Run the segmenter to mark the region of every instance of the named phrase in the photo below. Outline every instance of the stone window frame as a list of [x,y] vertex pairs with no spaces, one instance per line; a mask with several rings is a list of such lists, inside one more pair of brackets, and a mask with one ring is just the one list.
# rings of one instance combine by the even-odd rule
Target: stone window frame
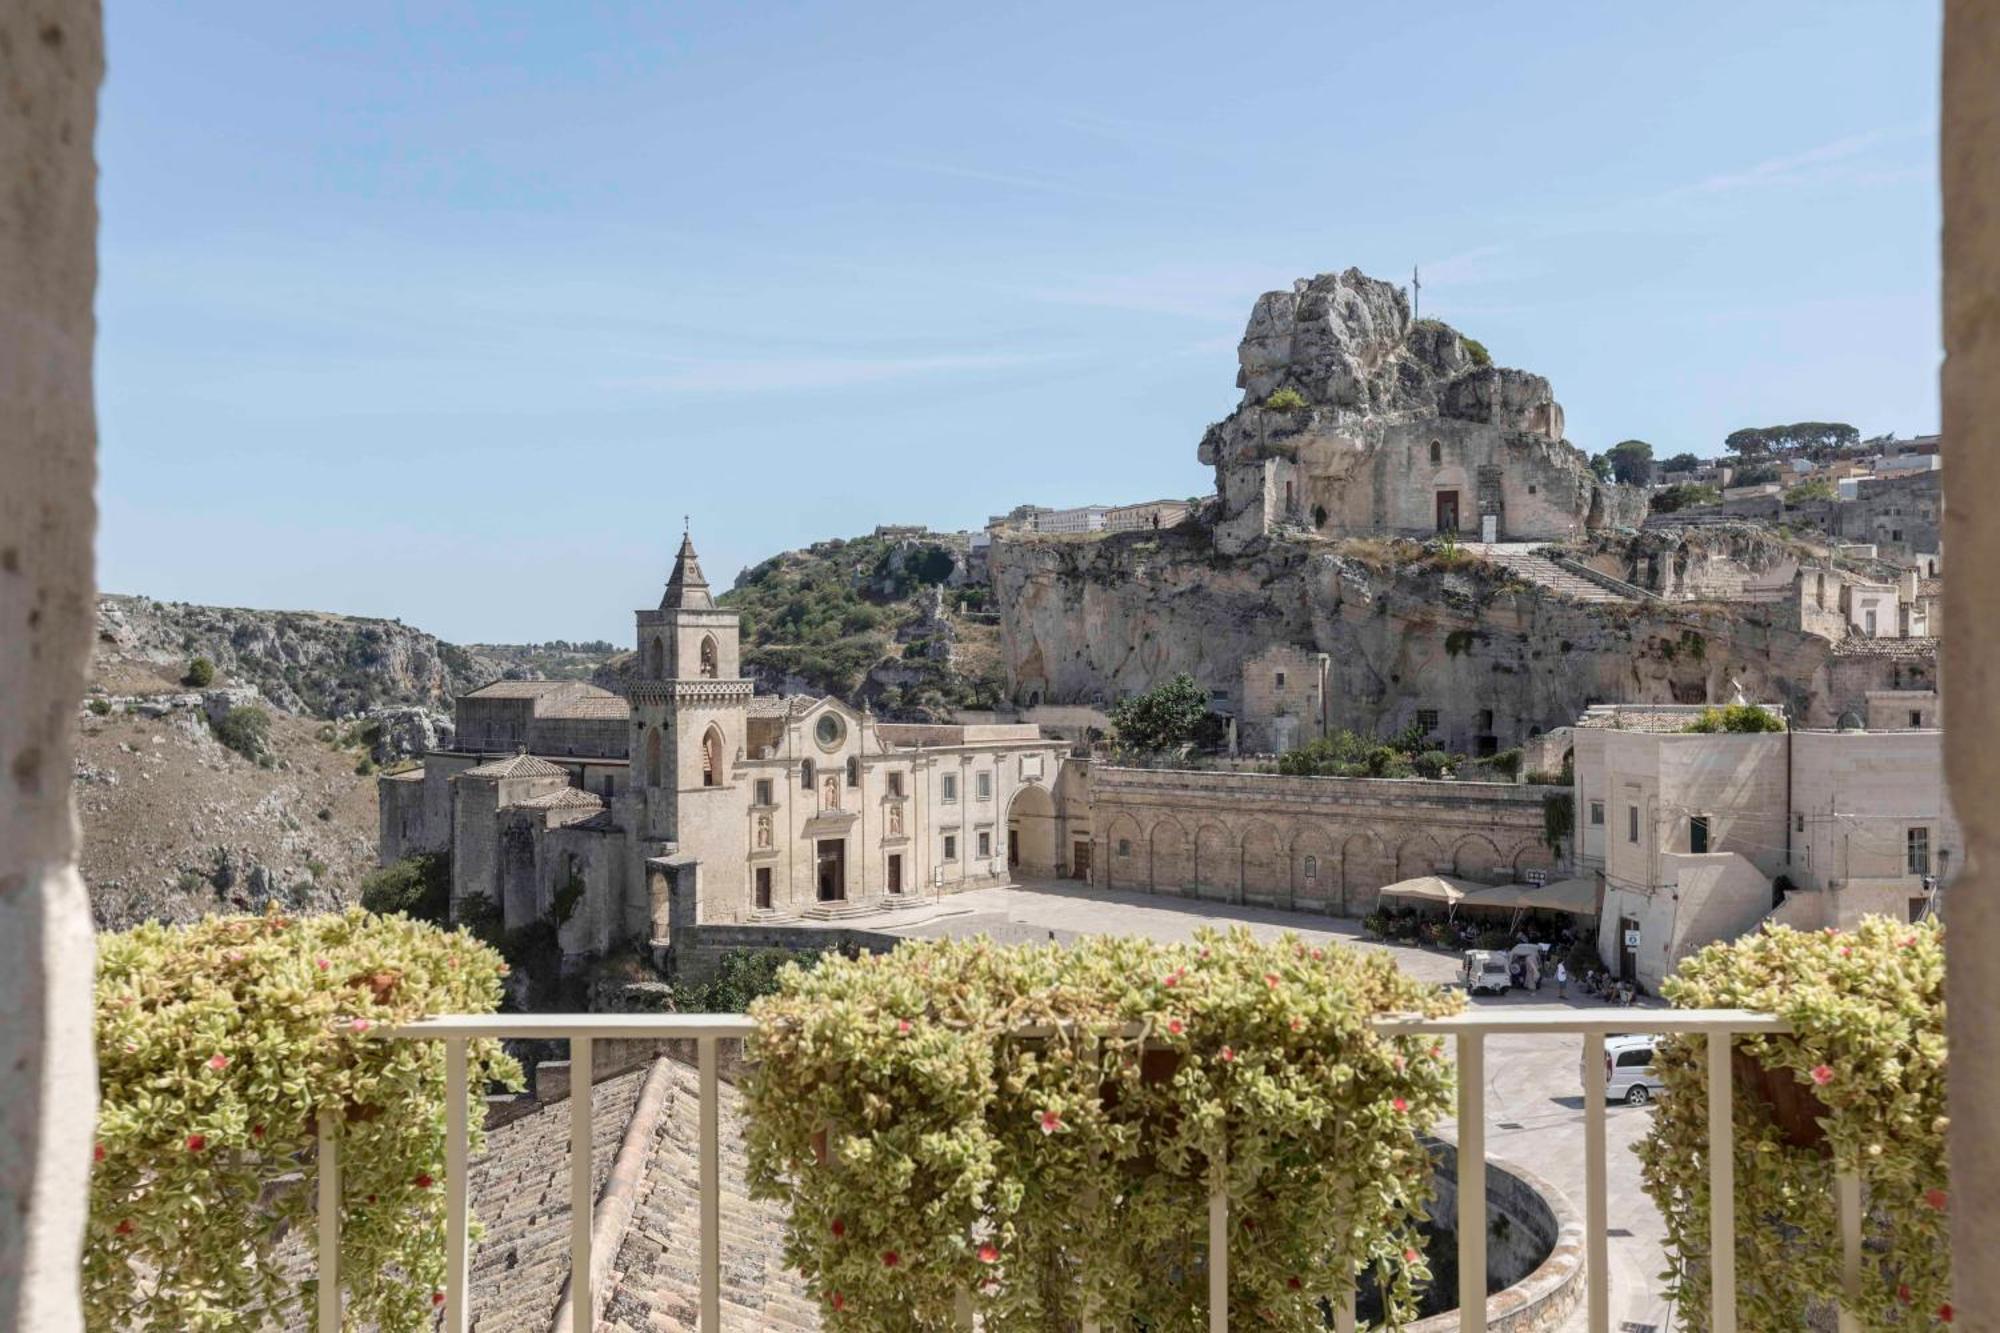
[[753,805],[760,807],[775,807],[773,779],[766,777],[756,779],[755,784]]
[[1282,670],[1274,671],[1274,682],[1273,686],[1274,690],[1283,691],[1286,686],[1286,673]]
[[980,770],[975,773],[975,799],[980,802],[990,802],[993,798],[993,776],[990,770]]
[[1131,855],[1132,846],[1129,838],[1119,838],[1116,843],[1116,855],[1125,859]]
[[940,777],[940,804],[953,805],[958,803],[958,792],[957,773],[942,773]]
[[902,770],[890,770],[885,774],[886,782],[886,797],[893,799],[900,799],[904,797],[904,776]]
[[957,848],[958,835],[954,832],[949,832],[942,835],[942,848],[941,861],[948,863],[956,863],[958,859]]
[[1594,827],[1602,827],[1605,823],[1606,806],[1604,800],[1590,800],[1589,805],[1589,824]]
[[992,847],[992,831],[988,829],[981,829],[976,831],[977,859],[989,859],[993,856]]
[[1906,832],[1906,873],[1918,876],[1928,876],[1931,872],[1930,829],[1928,825],[1907,827]]

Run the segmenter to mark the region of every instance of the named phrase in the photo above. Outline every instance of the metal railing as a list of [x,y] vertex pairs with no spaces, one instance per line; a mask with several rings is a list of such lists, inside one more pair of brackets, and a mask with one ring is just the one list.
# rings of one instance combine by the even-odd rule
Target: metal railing
[[[721,1333],[718,1042],[749,1037],[755,1025],[746,1015],[548,1015],[440,1016],[390,1029],[389,1039],[444,1041],[447,1073],[447,1274],[441,1325],[446,1333],[465,1333],[468,1326],[468,1042],[480,1038],[566,1039],[570,1042],[571,1322],[573,1333],[590,1333],[597,1317],[592,1272],[592,1043],[612,1039],[692,1039],[697,1047],[700,1331]],[[1607,1034],[1697,1034],[1707,1038],[1708,1151],[1712,1333],[1735,1333],[1736,1275],[1731,1049],[1737,1035],[1782,1033],[1790,1029],[1777,1017],[1741,1010],[1621,1010],[1598,1013],[1563,1011],[1470,1012],[1442,1018],[1382,1017],[1375,1026],[1382,1035],[1436,1034],[1455,1038],[1457,1063],[1459,1327],[1462,1333],[1483,1333],[1486,1327],[1485,1041],[1492,1035],[1580,1035],[1586,1070],[1600,1070]],[[1585,1279],[1590,1333],[1609,1333],[1605,1082],[1594,1076],[1585,1079]],[[319,1120],[318,1199],[319,1328],[340,1329],[338,1136],[333,1115],[323,1112]],[[1209,1325],[1212,1333],[1228,1330],[1227,1197],[1219,1178],[1209,1202]],[[1835,1192],[1842,1241],[1844,1286],[1851,1305],[1859,1294],[1862,1256],[1859,1179],[1841,1174]],[[1336,1329],[1351,1333],[1354,1320],[1352,1295],[1336,1313]],[[961,1299],[959,1325],[972,1329],[970,1299]],[[1839,1315],[1841,1333],[1859,1328],[1845,1308]],[[1083,1333],[1097,1333],[1097,1322],[1086,1319]]]

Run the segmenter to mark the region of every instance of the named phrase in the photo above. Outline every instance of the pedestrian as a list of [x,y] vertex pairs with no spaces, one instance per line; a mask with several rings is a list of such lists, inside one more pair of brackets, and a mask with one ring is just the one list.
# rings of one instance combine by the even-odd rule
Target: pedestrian
[[1565,961],[1559,961],[1556,970],[1556,976],[1559,998],[1566,998],[1566,991],[1568,975]]

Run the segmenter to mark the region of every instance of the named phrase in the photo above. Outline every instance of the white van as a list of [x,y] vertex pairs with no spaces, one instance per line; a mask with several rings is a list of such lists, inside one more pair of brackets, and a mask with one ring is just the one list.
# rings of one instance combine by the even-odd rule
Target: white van
[[1606,1037],[1604,1065],[1600,1071],[1582,1070],[1582,1076],[1586,1081],[1594,1076],[1605,1079],[1605,1094],[1607,1101],[1622,1101],[1629,1105],[1646,1105],[1664,1088],[1654,1069],[1654,1037],[1648,1035],[1614,1034]]

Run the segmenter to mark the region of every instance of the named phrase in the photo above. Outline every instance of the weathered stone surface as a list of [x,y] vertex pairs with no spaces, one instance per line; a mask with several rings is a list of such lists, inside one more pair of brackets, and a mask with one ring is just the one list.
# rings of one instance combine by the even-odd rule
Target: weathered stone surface
[[408,705],[372,709],[364,717],[377,728],[377,736],[371,748],[371,756],[378,765],[403,759],[420,757],[432,750],[451,747],[455,732],[454,722],[447,716],[419,706]]

